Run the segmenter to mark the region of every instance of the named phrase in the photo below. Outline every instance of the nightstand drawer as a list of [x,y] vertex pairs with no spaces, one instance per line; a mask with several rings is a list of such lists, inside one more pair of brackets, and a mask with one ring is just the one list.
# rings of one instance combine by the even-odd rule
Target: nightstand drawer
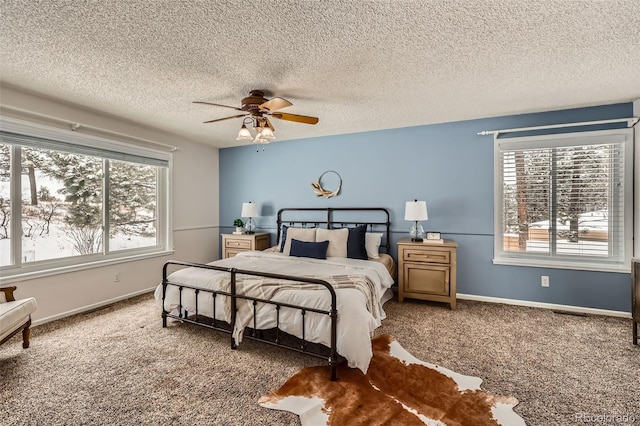
[[225,242],[225,248],[229,248],[240,249],[248,250],[251,249],[252,242],[251,240],[243,239],[226,239]]
[[420,265],[404,264],[403,269],[405,279],[403,291],[407,293],[429,294],[445,296],[449,296],[450,292],[450,266],[426,266]]
[[432,250],[416,249],[411,249],[403,249],[403,260],[406,261],[436,263],[450,264],[450,250],[442,251]]
[[221,234],[222,238],[222,259],[236,256],[240,252],[252,250],[264,250],[269,247],[270,237],[270,233],[257,233],[253,234]]
[[229,249],[224,251],[224,258],[229,258],[234,257],[239,253],[243,252],[245,250],[237,250]]

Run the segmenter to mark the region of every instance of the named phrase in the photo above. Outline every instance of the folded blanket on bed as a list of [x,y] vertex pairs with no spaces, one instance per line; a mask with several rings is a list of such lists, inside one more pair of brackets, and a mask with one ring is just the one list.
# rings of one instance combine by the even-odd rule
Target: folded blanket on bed
[[[315,290],[323,290],[328,292],[325,286],[290,280],[238,275],[236,281],[236,294],[267,300],[271,300],[278,291],[286,289]],[[336,275],[324,277],[313,276],[313,278],[324,280],[336,290],[350,288],[359,290],[365,297],[367,309],[375,319],[379,319],[381,315],[377,287],[370,279],[363,275]],[[233,333],[233,339],[240,344],[244,330],[250,323],[253,318],[253,301],[249,300],[237,299],[236,310],[236,322]],[[230,292],[231,282],[230,278],[220,280],[220,288],[224,291]],[[225,313],[230,319],[231,313],[231,304],[229,298],[225,298]],[[324,309],[329,310],[331,306],[327,305]],[[337,298],[339,298],[339,292],[336,292]]]

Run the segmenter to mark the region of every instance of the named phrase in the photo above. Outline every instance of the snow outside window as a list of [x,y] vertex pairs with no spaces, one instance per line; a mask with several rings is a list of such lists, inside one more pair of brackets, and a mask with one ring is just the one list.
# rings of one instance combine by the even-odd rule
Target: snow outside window
[[0,271],[3,277],[18,277],[23,274],[39,273],[77,266],[166,252],[168,245],[168,174],[170,154],[127,146],[117,142],[11,120],[3,121],[0,133]]
[[629,129],[499,139],[495,139],[495,244],[494,263],[516,265],[625,272],[629,272],[632,247],[632,135]]

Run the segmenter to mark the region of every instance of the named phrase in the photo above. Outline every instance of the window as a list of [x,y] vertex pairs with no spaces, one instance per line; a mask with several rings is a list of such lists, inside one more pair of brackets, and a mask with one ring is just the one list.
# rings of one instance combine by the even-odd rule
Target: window
[[60,268],[71,268],[102,262],[167,252],[170,242],[168,203],[169,153],[141,148],[78,133],[40,126],[3,117],[0,133],[0,269],[3,277],[17,277],[22,274],[49,273]]
[[632,247],[632,134],[629,129],[500,139],[495,139],[495,263],[518,265],[628,272]]

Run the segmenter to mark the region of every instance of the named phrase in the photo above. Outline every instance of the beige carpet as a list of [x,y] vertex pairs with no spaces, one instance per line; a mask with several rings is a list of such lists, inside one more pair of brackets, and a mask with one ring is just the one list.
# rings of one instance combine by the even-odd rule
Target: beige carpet
[[[243,425],[300,424],[295,414],[267,409],[257,405],[260,396],[276,389],[301,368],[319,364],[318,359],[250,341],[244,341],[238,350],[230,350],[229,335],[187,325],[173,323],[162,330],[160,314],[149,294],[87,314],[82,314],[33,328],[30,349],[23,350],[18,336],[0,347],[0,423],[4,425],[117,425],[149,424],[202,425]],[[640,424],[640,347],[631,344],[631,320],[594,316],[580,317],[557,314],[547,310],[464,301],[460,301],[456,312],[443,305],[412,301],[401,304],[391,301],[385,305],[388,317],[376,334],[391,334],[416,358],[465,374],[483,378],[482,389],[494,394],[514,396],[520,403],[513,409],[530,425],[581,425],[585,416],[635,416],[635,422]]]

